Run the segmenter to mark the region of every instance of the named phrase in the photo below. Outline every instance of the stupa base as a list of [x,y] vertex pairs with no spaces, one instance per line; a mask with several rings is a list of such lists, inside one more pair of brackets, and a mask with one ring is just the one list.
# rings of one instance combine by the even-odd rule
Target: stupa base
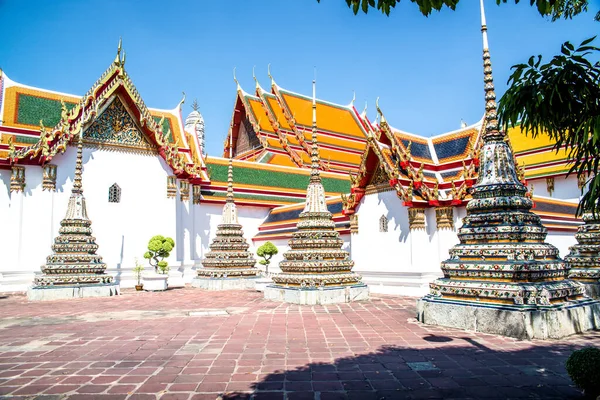
[[219,278],[197,277],[192,280],[192,286],[198,288],[211,291],[240,290],[255,289],[256,282],[257,278],[253,276],[254,277],[242,278],[238,277],[234,278]]
[[364,284],[357,284],[359,285],[316,288],[287,287],[276,285],[270,285],[265,288],[264,293],[264,299],[302,305],[319,305],[343,303],[365,300],[369,299],[369,293],[368,286]]
[[43,301],[67,299],[77,298],[106,297],[115,296],[120,294],[120,286],[116,283],[111,283],[107,284],[68,285],[62,286],[37,286],[29,287],[27,293],[29,301]]
[[587,296],[592,298],[599,299],[600,299],[600,282],[596,283],[584,282],[578,282],[585,288],[585,292]]
[[511,337],[523,340],[530,339],[558,339],[571,335],[600,328],[600,302],[588,299],[573,301],[560,306],[552,307],[493,305],[443,299],[428,295],[417,301],[417,319],[423,323]]

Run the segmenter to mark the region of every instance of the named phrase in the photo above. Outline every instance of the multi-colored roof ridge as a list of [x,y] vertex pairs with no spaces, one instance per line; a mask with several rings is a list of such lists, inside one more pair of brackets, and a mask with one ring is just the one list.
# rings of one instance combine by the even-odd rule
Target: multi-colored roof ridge
[[72,139],[69,128],[79,121],[83,113],[94,115],[95,120],[90,128],[99,123],[110,123],[109,119],[100,121],[105,112],[117,113],[123,117],[117,125],[111,127],[111,132],[118,135],[123,128],[133,132],[137,139],[137,143],[126,143],[114,138],[93,136],[94,129],[84,132],[84,143],[103,147],[114,146],[146,151],[154,151],[162,156],[178,178],[187,179],[194,183],[206,182],[208,178],[196,138],[184,132],[181,114],[182,100],[174,110],[148,109],[125,69],[125,55],[119,42],[116,58],[83,97],[26,86],[12,81],[2,73],[1,97],[0,148],[0,168],[8,168],[14,164],[43,164],[50,161],[57,153],[65,151],[68,144]]
[[[238,84],[237,97],[231,127],[236,158],[281,165],[294,165],[308,168],[310,164],[310,98],[284,89],[277,85],[269,72],[271,79],[271,92],[266,92],[256,80],[256,92],[253,96],[245,92]],[[317,128],[320,142],[320,165],[322,170],[347,173],[356,171],[366,144],[366,131],[363,120],[352,104],[345,106],[318,100],[317,106],[320,117]],[[226,143],[224,153],[228,152]]]

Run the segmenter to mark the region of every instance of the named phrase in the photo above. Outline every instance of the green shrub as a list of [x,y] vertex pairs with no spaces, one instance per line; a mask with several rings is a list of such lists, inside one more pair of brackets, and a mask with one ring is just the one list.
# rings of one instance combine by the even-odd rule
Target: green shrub
[[588,347],[573,352],[566,361],[566,369],[573,382],[580,388],[584,390],[586,395],[595,398],[600,395],[600,349],[592,347]]
[[144,258],[148,259],[149,263],[155,270],[155,272],[165,274],[169,271],[168,263],[163,259],[168,257],[175,246],[175,243],[173,239],[169,237],[165,237],[161,235],[156,235],[149,240],[148,247],[148,251],[144,254]]
[[257,255],[264,259],[259,261],[260,264],[265,265],[265,272],[268,276],[268,267],[270,263],[272,256],[278,254],[278,249],[274,244],[268,241],[257,249]]

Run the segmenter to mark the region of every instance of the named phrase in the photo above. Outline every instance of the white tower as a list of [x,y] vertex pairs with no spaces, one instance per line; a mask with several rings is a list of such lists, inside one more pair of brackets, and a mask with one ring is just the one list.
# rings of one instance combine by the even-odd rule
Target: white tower
[[202,116],[198,110],[198,104],[195,99],[192,105],[193,110],[188,116],[185,121],[185,129],[188,133],[195,134],[198,140],[201,150],[202,154],[206,155],[205,144],[205,124],[204,120]]

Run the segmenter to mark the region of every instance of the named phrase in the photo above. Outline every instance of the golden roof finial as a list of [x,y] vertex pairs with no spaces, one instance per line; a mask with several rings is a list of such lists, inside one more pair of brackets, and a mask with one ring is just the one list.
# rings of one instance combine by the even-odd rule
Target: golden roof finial
[[122,43],[122,39],[120,36],[118,44],[117,53],[114,62],[115,65],[120,65],[121,63],[121,59]]
[[120,63],[122,68],[123,67],[124,67],[126,60],[126,53],[124,49],[123,51],[123,55]]
[[354,104],[354,103],[356,99],[356,93],[357,92],[353,91],[353,96],[350,104],[353,108]]
[[178,108],[182,108],[180,107],[185,103],[186,97],[186,95],[184,91],[182,91],[182,96],[183,96],[182,98],[178,104]]
[[270,62],[267,67],[268,71],[268,75],[271,81],[271,86],[274,87],[276,85],[273,77],[271,73],[270,66]]
[[363,110],[361,114],[367,115],[366,114],[368,106],[367,100],[366,102],[365,100],[365,105]]

